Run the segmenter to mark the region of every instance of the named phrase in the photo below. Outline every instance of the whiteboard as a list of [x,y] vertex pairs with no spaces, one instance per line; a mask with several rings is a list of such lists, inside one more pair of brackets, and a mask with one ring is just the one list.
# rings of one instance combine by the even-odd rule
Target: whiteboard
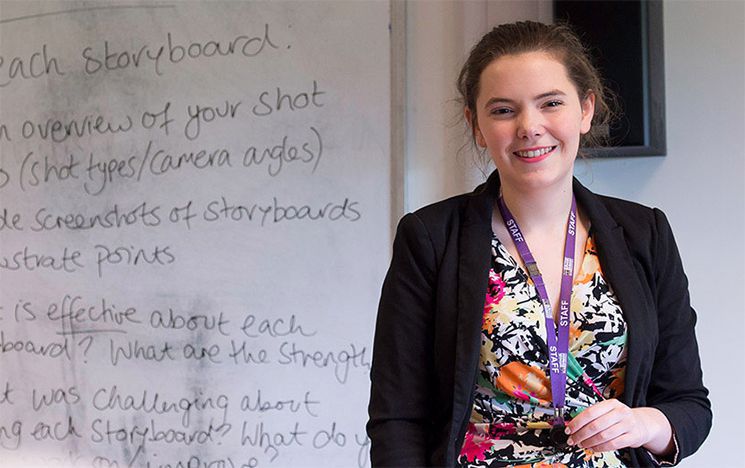
[[391,83],[390,5],[386,2],[4,2],[0,3],[0,453],[0,467],[362,467],[368,464],[368,441],[364,433],[375,310],[389,255],[392,216]]

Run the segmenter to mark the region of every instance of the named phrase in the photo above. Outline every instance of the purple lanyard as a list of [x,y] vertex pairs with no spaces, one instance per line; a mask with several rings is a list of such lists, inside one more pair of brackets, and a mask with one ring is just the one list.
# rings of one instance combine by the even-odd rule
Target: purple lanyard
[[558,330],[555,326],[552,309],[541,273],[515,219],[506,206],[501,195],[498,199],[498,204],[501,214],[520,256],[528,271],[543,305],[549,355],[549,366],[551,387],[555,418],[557,423],[563,424],[563,416],[561,410],[565,403],[565,396],[568,354],[569,321],[573,278],[575,245],[576,237],[576,202],[573,196],[568,220],[560,294],[560,308]]

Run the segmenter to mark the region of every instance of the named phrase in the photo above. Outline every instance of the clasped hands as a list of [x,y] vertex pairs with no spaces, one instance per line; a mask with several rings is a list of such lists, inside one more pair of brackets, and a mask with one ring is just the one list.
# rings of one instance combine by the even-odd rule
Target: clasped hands
[[649,407],[631,408],[616,399],[608,399],[600,402],[589,407],[567,423],[568,443],[573,446],[577,446],[590,449],[597,452],[612,451],[629,447],[643,447],[653,454],[663,456],[670,453],[674,446],[671,426],[668,420],[660,410]]

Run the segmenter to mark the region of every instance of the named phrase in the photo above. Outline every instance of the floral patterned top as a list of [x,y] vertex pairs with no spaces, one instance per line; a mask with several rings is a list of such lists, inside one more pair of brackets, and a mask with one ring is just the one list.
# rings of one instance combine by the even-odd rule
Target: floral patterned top
[[[532,281],[495,235],[492,241],[492,266],[484,308],[479,371],[472,411],[463,446],[458,461],[458,467],[625,467],[626,451],[596,452],[572,446],[563,451],[551,446],[548,430],[553,419],[546,338],[546,328],[541,302]],[[572,417],[591,405],[605,398],[619,398],[623,392],[626,357],[626,324],[618,302],[610,286],[604,280],[592,237],[588,237],[581,266],[573,282],[565,411]]]

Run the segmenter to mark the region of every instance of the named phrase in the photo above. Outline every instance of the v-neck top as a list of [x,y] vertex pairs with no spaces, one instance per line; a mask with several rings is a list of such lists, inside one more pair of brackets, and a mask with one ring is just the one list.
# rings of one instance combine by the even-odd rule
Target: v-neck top
[[[549,439],[549,430],[553,416],[544,313],[540,298],[532,281],[495,235],[492,240],[492,260],[483,314],[479,371],[470,421],[458,461],[458,467],[545,466],[546,462],[552,466],[625,467],[626,451],[593,453],[589,450],[576,447],[560,450],[553,447]],[[611,287],[604,278],[591,234],[587,239],[580,268],[573,281],[565,410],[570,418],[602,399],[620,398],[623,392],[626,357],[627,328],[619,303]]]

